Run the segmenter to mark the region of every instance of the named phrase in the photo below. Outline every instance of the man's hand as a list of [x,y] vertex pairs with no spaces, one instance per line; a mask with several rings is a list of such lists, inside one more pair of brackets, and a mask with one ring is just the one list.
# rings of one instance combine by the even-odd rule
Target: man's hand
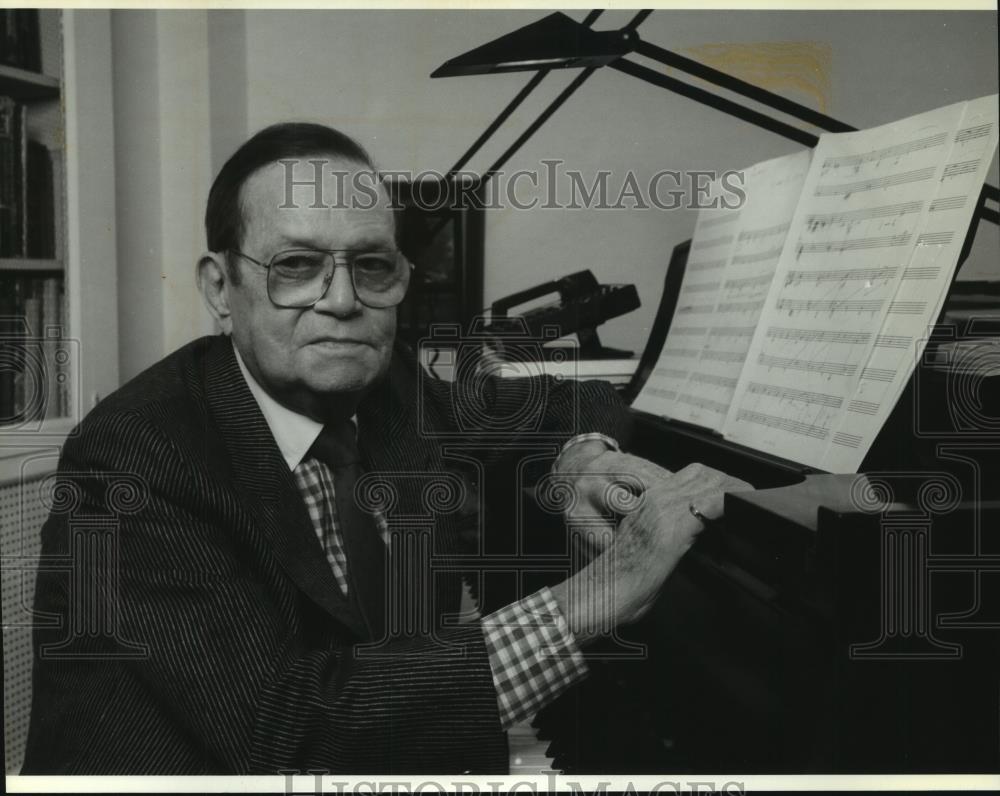
[[694,463],[677,473],[650,485],[644,492],[637,508],[625,516],[615,532],[613,544],[578,573],[551,590],[579,643],[585,644],[607,633],[617,625],[636,621],[648,611],[665,581],[704,526],[689,510],[693,503],[706,518],[715,519],[722,515],[724,493],[752,489],[749,484],[719,471]]
[[672,474],[667,470],[645,459],[610,449],[598,439],[574,444],[558,459],[553,469],[553,476],[558,483],[564,483],[572,489],[573,497],[563,515],[571,531],[599,531],[590,537],[603,549],[600,539],[610,540],[617,520],[635,507],[638,497],[646,491],[670,478]]

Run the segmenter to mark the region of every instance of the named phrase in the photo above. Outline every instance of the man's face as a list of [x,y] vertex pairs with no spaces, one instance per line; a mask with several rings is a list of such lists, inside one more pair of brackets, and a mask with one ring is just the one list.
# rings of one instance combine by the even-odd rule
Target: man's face
[[[241,275],[239,284],[228,286],[233,339],[250,372],[271,395],[290,408],[322,420],[330,413],[352,405],[388,368],[396,327],[396,308],[374,309],[361,304],[354,292],[348,268],[338,267],[326,295],[310,309],[276,308],[267,297],[267,270],[236,256],[235,264]],[[394,221],[383,189],[379,186],[380,200],[372,206],[372,180],[366,179],[367,193],[352,194],[358,201],[352,206],[351,179],[367,167],[353,162],[315,156],[289,166],[274,162],[249,176],[241,191],[245,231],[240,251],[265,264],[280,251],[297,248],[333,250],[394,250]],[[300,183],[313,181],[319,173],[310,161],[322,159],[322,189]],[[288,168],[297,185],[289,196]]]

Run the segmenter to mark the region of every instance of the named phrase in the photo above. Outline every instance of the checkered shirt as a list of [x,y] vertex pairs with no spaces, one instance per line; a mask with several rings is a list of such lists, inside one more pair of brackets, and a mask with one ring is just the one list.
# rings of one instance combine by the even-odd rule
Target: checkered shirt
[[[587,665],[550,590],[543,589],[486,617],[482,624],[496,690],[501,724],[506,729],[530,717],[587,673]],[[341,591],[346,596],[348,592],[347,561],[342,537],[337,524],[333,476],[326,464],[308,456],[294,469],[294,475],[316,532]],[[384,517],[376,513],[376,523],[384,542],[389,543],[388,527]]]

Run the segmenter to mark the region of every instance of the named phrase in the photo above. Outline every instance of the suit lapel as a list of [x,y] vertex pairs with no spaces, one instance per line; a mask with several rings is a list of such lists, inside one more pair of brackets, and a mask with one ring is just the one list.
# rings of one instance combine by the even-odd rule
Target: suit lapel
[[[397,500],[387,519],[401,537],[391,551],[390,578],[398,583],[396,590],[390,585],[386,603],[390,612],[399,611],[398,616],[416,616],[431,608],[430,621],[437,622],[442,611],[456,608],[459,591],[457,574],[434,573],[433,564],[426,556],[454,555],[459,552],[454,524],[447,515],[438,516],[432,509],[434,489],[430,478],[445,469],[440,450],[439,440],[422,425],[418,412],[429,410],[417,397],[420,386],[415,374],[416,362],[396,352],[388,377],[363,403],[358,412],[359,446],[366,472],[380,474],[380,482],[391,484]],[[429,527],[431,531],[429,548],[422,546],[416,536],[426,532]],[[407,593],[401,593],[398,584],[407,584]],[[434,601],[427,603],[426,598],[432,595]]]
[[397,515],[418,516],[423,512],[419,497],[403,487],[404,482],[413,481],[412,477],[439,469],[440,461],[437,441],[420,428],[417,405],[418,383],[407,362],[397,353],[393,358],[389,374],[363,402],[358,411],[359,449],[367,471],[389,474],[400,474],[396,486],[401,489],[400,504],[394,511]]
[[269,427],[238,366],[230,338],[217,338],[206,354],[206,392],[210,411],[220,430],[231,460],[237,485],[249,514],[256,521],[285,571],[302,591],[331,615],[360,635],[364,635],[364,627],[339,589],[315,532],[294,478],[279,450]]

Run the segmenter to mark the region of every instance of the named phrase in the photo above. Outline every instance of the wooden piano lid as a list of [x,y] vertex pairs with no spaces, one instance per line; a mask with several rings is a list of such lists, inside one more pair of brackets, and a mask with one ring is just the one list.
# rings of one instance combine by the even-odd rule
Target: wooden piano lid
[[856,481],[867,477],[856,474],[809,474],[802,482],[789,486],[726,495],[726,515],[727,525],[738,524],[740,518],[751,512],[756,516],[763,514],[772,516],[778,521],[816,532],[818,508],[823,506],[836,512],[858,511],[860,507],[857,496],[866,486]]

